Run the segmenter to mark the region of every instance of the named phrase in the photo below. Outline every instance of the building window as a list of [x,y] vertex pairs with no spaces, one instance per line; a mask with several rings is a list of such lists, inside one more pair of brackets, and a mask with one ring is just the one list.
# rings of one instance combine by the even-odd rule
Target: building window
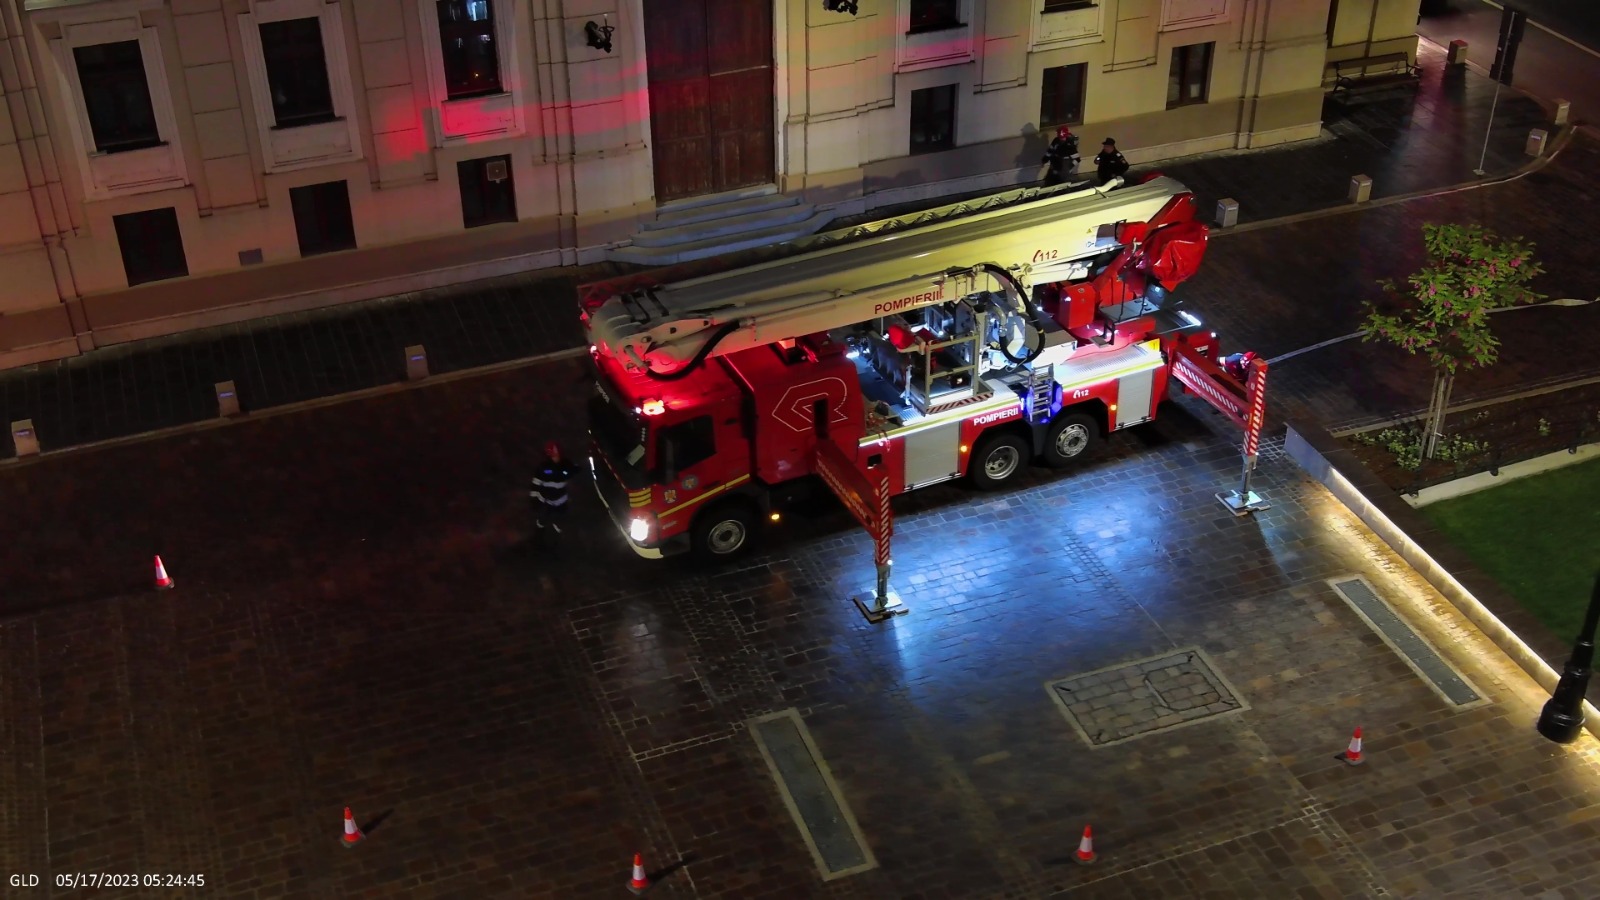
[[440,37],[448,99],[456,99],[493,94],[503,92],[493,18],[493,8],[490,0],[437,0]]
[[356,248],[356,243],[346,181],[335,181],[290,189],[290,198],[301,255],[304,257]]
[[1060,12],[1092,8],[1097,5],[1095,0],[1045,0],[1042,11],[1046,13]]
[[954,145],[956,84],[911,91],[910,130],[910,153],[914,155],[951,149]]
[[1046,68],[1043,73],[1040,115],[1040,127],[1082,124],[1086,84],[1087,64],[1079,64]]
[[1166,105],[1169,109],[1185,105],[1206,103],[1214,42],[1182,46],[1173,49]]
[[910,0],[910,13],[907,33],[914,33],[941,30],[963,26],[960,20],[960,0]]
[[188,276],[188,271],[176,211],[171,207],[113,216],[113,223],[129,286],[160,280]]
[[93,139],[97,152],[110,153],[147,148],[161,144],[139,44],[136,39],[74,48],[73,54]]
[[320,18],[311,17],[264,23],[259,26],[263,55],[276,126],[286,128],[335,120],[335,115],[323,43]]
[[469,228],[492,224],[517,221],[514,189],[509,155],[462,161],[457,164],[464,227]]

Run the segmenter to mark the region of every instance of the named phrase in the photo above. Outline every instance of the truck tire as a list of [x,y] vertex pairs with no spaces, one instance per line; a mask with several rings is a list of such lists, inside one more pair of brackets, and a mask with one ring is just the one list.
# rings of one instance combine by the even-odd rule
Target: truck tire
[[1000,432],[980,439],[970,459],[967,475],[973,486],[981,491],[992,491],[1000,489],[1018,477],[1026,467],[1030,452],[1023,440],[1015,434]]
[[1043,458],[1046,465],[1052,468],[1065,468],[1087,457],[1096,449],[1100,438],[1098,426],[1092,417],[1083,413],[1068,413],[1057,418],[1047,430]]
[[722,562],[738,558],[748,552],[756,542],[757,510],[748,502],[733,501],[722,503],[707,510],[696,518],[692,532],[692,543],[695,554],[701,559],[707,561]]

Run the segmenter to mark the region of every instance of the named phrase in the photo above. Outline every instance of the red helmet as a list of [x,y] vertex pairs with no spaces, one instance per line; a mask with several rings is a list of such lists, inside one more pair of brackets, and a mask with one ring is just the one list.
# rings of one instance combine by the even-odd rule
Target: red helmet
[[553,459],[557,459],[562,455],[560,446],[557,441],[551,440],[545,444],[544,449],[546,456]]
[[1056,139],[1063,140],[1069,139],[1072,135],[1069,128],[1066,126],[1060,126],[1056,133]]

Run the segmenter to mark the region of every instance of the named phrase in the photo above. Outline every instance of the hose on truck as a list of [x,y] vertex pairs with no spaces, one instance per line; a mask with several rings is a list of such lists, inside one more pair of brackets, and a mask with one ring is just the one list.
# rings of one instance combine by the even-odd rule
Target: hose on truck
[[[1028,323],[1040,321],[1040,314],[1020,282],[1010,271],[996,264],[990,263],[981,263],[976,268],[986,272],[1010,287],[1020,302]],[[1025,365],[1034,361],[1042,352],[1045,347],[1045,337],[1042,331],[1034,324],[1033,329],[1037,337],[1036,345],[1025,356],[1019,357],[1011,353],[1006,341],[1000,341],[998,348],[1008,361],[1015,365]]]
[[659,373],[652,370],[646,365],[645,374],[652,379],[658,381],[674,381],[683,379],[700,367],[719,343],[729,335],[740,328],[741,323],[736,320],[726,324],[716,331],[702,346],[691,360],[678,370],[668,373]]

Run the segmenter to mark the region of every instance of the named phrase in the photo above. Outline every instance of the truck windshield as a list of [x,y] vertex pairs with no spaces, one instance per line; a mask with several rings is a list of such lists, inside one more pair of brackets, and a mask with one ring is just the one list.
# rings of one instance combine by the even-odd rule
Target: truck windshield
[[590,432],[614,467],[620,470],[626,469],[642,473],[645,454],[642,430],[605,397],[597,393],[589,399]]

